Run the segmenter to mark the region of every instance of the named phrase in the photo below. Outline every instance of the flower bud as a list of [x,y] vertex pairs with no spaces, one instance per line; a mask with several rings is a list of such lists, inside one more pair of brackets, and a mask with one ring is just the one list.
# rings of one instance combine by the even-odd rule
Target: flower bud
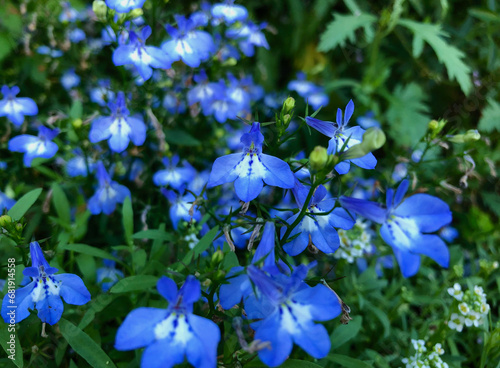
[[371,127],[363,134],[363,138],[362,142],[349,148],[342,156],[342,160],[349,160],[358,158],[362,157],[371,152],[380,148],[385,144],[386,138],[385,134],[380,128],[376,127]]
[[72,121],[72,123],[73,127],[77,129],[81,127],[83,122],[82,121],[81,119],[76,119]]
[[286,116],[285,114],[283,118],[283,122],[285,126],[285,127],[289,127],[288,126],[291,120],[291,118],[290,114],[286,114]]
[[212,264],[216,265],[223,261],[224,257],[224,252],[223,254],[222,250],[219,249],[213,253],[211,260]]
[[107,7],[105,1],[101,0],[95,0],[92,5],[92,8],[98,20],[103,22],[106,21]]
[[129,15],[131,19],[134,19],[142,16],[143,15],[143,11],[142,8],[136,8],[129,12]]
[[465,143],[479,140],[481,136],[479,132],[476,130],[469,130],[464,134],[460,134],[449,136],[448,135],[448,140],[454,143]]
[[284,114],[288,114],[295,106],[295,102],[294,98],[290,97],[289,97],[284,101],[283,106],[283,112]]
[[0,215],[0,227],[3,227],[12,222],[12,218],[10,216],[6,215],[2,215],[1,217]]
[[439,125],[438,121],[436,120],[431,120],[428,124],[428,129],[432,131],[436,131],[438,129]]
[[325,148],[317,145],[311,153],[309,158],[310,164],[312,169],[318,171],[324,168],[328,160],[327,148]]

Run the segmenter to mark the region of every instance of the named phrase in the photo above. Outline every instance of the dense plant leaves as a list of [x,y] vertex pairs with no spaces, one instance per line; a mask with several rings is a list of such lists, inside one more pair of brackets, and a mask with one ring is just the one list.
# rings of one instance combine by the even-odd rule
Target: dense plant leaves
[[376,17],[370,14],[364,13],[357,15],[344,15],[336,13],[334,15],[334,19],[327,27],[324,33],[321,34],[318,50],[323,52],[331,50],[339,46],[345,46],[347,41],[354,42],[356,39],[355,31],[363,27],[368,43],[373,37],[372,25],[377,19]]
[[495,130],[500,132],[500,104],[492,99],[488,99],[488,106],[482,111],[482,115],[479,121],[478,129],[482,132],[490,133]]

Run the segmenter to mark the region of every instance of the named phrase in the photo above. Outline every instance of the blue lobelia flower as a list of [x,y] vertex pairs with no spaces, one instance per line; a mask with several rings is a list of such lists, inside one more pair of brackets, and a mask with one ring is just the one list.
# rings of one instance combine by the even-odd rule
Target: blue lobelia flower
[[340,200],[343,207],[381,225],[380,234],[384,241],[392,247],[404,277],[409,277],[417,274],[420,264],[420,255],[425,255],[431,258],[443,267],[448,267],[449,261],[449,252],[443,240],[437,235],[427,233],[433,232],[450,223],[452,219],[452,215],[448,205],[438,198],[427,194],[415,194],[404,200],[402,200],[408,189],[409,181],[405,179],[399,186],[395,194],[392,189],[387,190],[386,208],[374,202],[342,196]]
[[131,350],[145,347],[140,366],[146,368],[169,368],[184,361],[185,355],[189,363],[198,368],[215,368],[217,364],[217,347],[220,340],[220,331],[217,325],[210,320],[193,314],[193,303],[200,299],[201,293],[200,282],[194,277],[189,275],[179,292],[174,281],[164,276],[157,283],[158,292],[169,302],[169,306],[166,310],[157,308],[143,307],[135,309],[127,316],[117,332],[115,346],[116,350]]
[[7,85],[2,86],[1,91],[4,97],[0,102],[0,117],[5,116],[11,121],[14,125],[19,126],[24,122],[24,116],[34,116],[38,114],[38,108],[35,102],[30,98],[25,97],[17,98],[15,97],[20,91],[19,87],[14,86],[10,89]]
[[162,161],[165,167],[166,168],[157,172],[153,175],[153,181],[156,186],[170,186],[176,190],[180,190],[183,185],[192,181],[196,174],[196,170],[189,165],[185,161],[182,167],[177,167],[180,160],[179,156],[176,153],[171,159],[164,157]]
[[66,166],[66,172],[69,177],[75,177],[80,176],[87,177],[88,173],[91,173],[95,171],[95,165],[96,167],[95,161],[91,158],[84,155],[81,149],[76,149],[72,152],[76,155],[67,161]]
[[32,266],[24,269],[23,274],[32,278],[32,281],[26,286],[20,289],[15,290],[13,299],[7,294],[3,300],[1,314],[7,324],[13,318],[16,324],[28,317],[30,313],[29,309],[38,311],[38,316],[42,322],[52,325],[59,321],[63,312],[63,305],[61,297],[69,304],[78,305],[83,305],[90,301],[91,296],[80,277],[73,274],[65,274],[53,275],[59,270],[49,266],[37,241],[30,243],[30,249]]
[[9,210],[16,202],[17,201],[13,199],[7,196],[7,195],[0,191],[0,212],[1,214],[4,210],[5,209]]
[[254,266],[249,266],[247,271],[252,283],[258,288],[258,293],[250,295],[245,304],[245,310],[250,320],[259,320],[250,324],[255,331],[255,340],[269,344],[258,351],[258,355],[262,362],[269,366],[274,367],[283,363],[290,354],[294,343],[298,345],[313,357],[318,359],[323,358],[327,355],[331,347],[329,335],[324,325],[314,323],[314,321],[326,321],[334,318],[340,314],[341,306],[335,294],[325,286],[320,284],[312,287],[303,282],[308,270],[307,266],[301,265],[294,270],[291,276],[280,275],[268,275],[263,271]]
[[225,123],[228,119],[232,120],[236,120],[241,106],[233,100],[230,95],[230,91],[223,80],[220,80],[218,83],[217,92],[209,103],[203,106],[203,115],[208,116],[213,115],[216,120],[220,123]]
[[201,61],[207,61],[210,57],[216,51],[215,44],[211,35],[204,31],[196,30],[197,24],[193,21],[177,14],[175,17],[177,23],[178,29],[167,24],[166,29],[172,39],[164,42],[160,48],[174,61],[182,60],[186,65],[194,68],[200,66]]
[[265,49],[269,49],[269,45],[265,37],[265,36],[261,30],[267,27],[267,23],[262,23],[261,25],[257,25],[250,21],[246,22],[248,23],[238,26],[234,26],[226,31],[226,37],[238,40],[240,49],[246,57],[250,57],[254,56],[255,51],[255,47],[264,47]]
[[108,139],[109,146],[111,150],[118,153],[124,151],[128,146],[131,140],[135,145],[139,146],[144,143],[146,136],[146,126],[140,117],[136,116],[129,116],[129,111],[126,106],[125,100],[125,96],[123,92],[118,92],[115,102],[110,102],[108,105],[112,112],[112,115],[107,117],[99,117],[93,120],[89,136],[89,140],[93,143]]
[[31,167],[32,160],[35,158],[52,158],[58,150],[58,145],[50,140],[54,139],[59,133],[58,129],[53,130],[40,125],[38,136],[26,135],[26,134],[17,136],[11,139],[8,144],[8,149],[13,152],[24,152],[24,165],[27,167]]
[[103,264],[104,262],[104,267],[97,269],[97,273],[96,280],[98,284],[101,284],[101,288],[103,292],[107,292],[113,285],[117,283],[119,279],[124,277],[123,271],[116,269],[116,262],[112,260],[104,259]]
[[69,90],[73,88],[78,86],[80,83],[81,79],[75,72],[74,68],[72,68],[68,70],[64,72],[64,73],[61,77],[61,83],[66,90]]
[[228,0],[224,3],[220,3],[212,5],[211,13],[214,18],[220,18],[224,20],[228,24],[232,24],[238,21],[244,21],[248,16],[248,11],[244,6],[240,5],[235,5],[233,0]]
[[249,202],[257,197],[262,190],[264,182],[269,185],[289,189],[294,188],[294,176],[287,163],[275,157],[268,155],[262,153],[262,146],[264,141],[264,137],[260,131],[260,123],[254,122],[249,133],[242,134],[241,141],[244,146],[242,153],[235,153],[217,158],[213,165],[207,186],[209,188],[233,181],[236,193],[239,199],[245,202]]
[[225,87],[220,85],[219,83],[209,82],[205,70],[201,68],[199,74],[195,74],[193,78],[196,83],[187,93],[187,99],[189,106],[199,103],[203,110],[208,109],[213,100],[219,99],[225,95]]
[[82,29],[76,28],[70,31],[68,35],[69,39],[72,43],[78,43],[86,39],[86,35],[84,31]]
[[92,215],[96,215],[102,212],[107,215],[110,215],[115,209],[117,203],[123,203],[126,197],[131,197],[131,194],[128,188],[111,180],[111,177],[104,167],[103,163],[99,161],[97,164],[97,176],[99,183],[98,188],[93,196],[88,200],[88,208]]
[[[345,145],[344,151],[357,144],[361,143],[365,130],[358,126],[346,129],[348,123],[354,112],[354,105],[351,99],[346,107],[343,121],[342,119],[342,111],[339,107],[337,111],[336,123],[329,122],[310,117],[305,118],[307,124],[330,138],[329,145],[327,150],[328,154],[336,154]],[[341,175],[349,172],[351,162],[360,167],[366,169],[374,169],[376,165],[377,161],[371,152],[360,158],[350,160],[346,160],[341,162],[335,166],[335,170]]]
[[198,222],[201,220],[202,216],[199,210],[195,206],[191,217],[190,210],[192,205],[196,198],[189,192],[184,195],[181,194],[185,191],[183,187],[181,187],[178,194],[171,190],[167,190],[164,188],[161,189],[161,193],[166,197],[169,202],[170,206],[169,214],[173,225],[174,230],[177,230],[179,222],[182,220],[189,222],[193,219]]
[[[243,267],[238,266],[231,269],[226,278],[229,283],[220,285],[219,297],[221,307],[227,310],[231,308],[242,300],[247,298],[253,291],[249,278]],[[275,226],[273,222],[267,222],[264,228],[261,240],[256,250],[252,260],[252,264],[259,262],[263,262],[262,268],[271,273],[279,272],[275,260]]]
[[133,64],[136,68],[143,79],[147,80],[152,76],[153,72],[152,68],[160,68],[169,69],[173,60],[163,51],[159,48],[145,45],[145,41],[152,33],[150,26],[145,26],[142,30],[140,36],[133,31],[129,32],[129,44],[121,44],[113,53],[113,63],[117,66],[129,64]]
[[[314,244],[318,249],[325,253],[333,253],[340,247],[340,238],[335,228],[340,228],[347,230],[353,227],[355,222],[347,212],[343,208],[339,207],[334,208],[335,204],[335,198],[326,198],[327,192],[326,188],[320,185],[315,191],[311,200],[308,205],[308,213],[292,231],[290,237],[300,234],[294,239],[283,246],[284,251],[293,256],[300,254],[310,243]],[[299,208],[303,208],[308,195],[309,189],[296,180],[296,185],[292,191],[296,199]],[[287,219],[287,224],[292,224],[300,214],[298,213]],[[286,227],[282,227],[282,236],[286,231]]]
[[127,13],[134,9],[141,8],[142,8],[143,4],[144,4],[145,0],[106,0],[106,5],[110,8],[115,10],[116,12],[121,13]]
[[95,103],[99,104],[101,106],[106,106],[107,103],[115,99],[115,92],[111,90],[111,84],[109,79],[98,80],[98,86],[91,89],[90,94],[90,100]]

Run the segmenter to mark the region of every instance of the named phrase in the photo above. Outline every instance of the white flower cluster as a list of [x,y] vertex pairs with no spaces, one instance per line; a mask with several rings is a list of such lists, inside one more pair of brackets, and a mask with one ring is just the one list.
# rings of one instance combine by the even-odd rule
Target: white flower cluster
[[411,339],[413,346],[416,351],[415,355],[411,357],[402,359],[402,363],[405,364],[405,368],[447,368],[449,367],[447,363],[442,361],[441,357],[444,353],[442,346],[438,342],[429,352],[425,346],[425,340],[417,340]]
[[346,230],[338,229],[338,233],[340,240],[340,246],[334,254],[334,258],[339,259],[346,259],[348,263],[353,263],[356,258],[363,257],[365,252],[370,252],[372,247],[371,242],[371,233],[369,228],[369,224],[358,219],[352,229]]
[[461,286],[456,282],[453,287],[448,289],[448,293],[455,298],[457,302],[453,307],[457,312],[452,313],[448,325],[452,329],[462,332],[464,325],[468,327],[473,325],[477,327],[483,324],[490,308],[490,307],[486,300],[486,295],[481,287],[477,286],[474,286],[473,290],[468,290],[464,292],[461,290]]

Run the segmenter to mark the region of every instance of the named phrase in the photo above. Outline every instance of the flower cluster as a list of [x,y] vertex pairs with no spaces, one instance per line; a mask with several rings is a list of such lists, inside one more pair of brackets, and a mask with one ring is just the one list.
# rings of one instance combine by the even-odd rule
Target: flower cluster
[[405,368],[449,368],[448,364],[442,360],[441,356],[445,353],[440,343],[435,345],[429,350],[426,348],[424,340],[416,340],[412,339],[411,341],[414,349],[416,351],[414,356],[407,358],[402,359],[402,363],[405,364]]
[[465,291],[462,291],[460,284],[455,283],[453,287],[448,289],[448,293],[455,299],[455,301],[452,307],[452,313],[448,322],[448,326],[452,329],[461,332],[465,326],[470,327],[472,326],[477,327],[483,325],[491,306],[487,303],[486,296],[482,287],[476,285],[471,289]]
[[338,232],[340,240],[340,248],[333,254],[334,258],[347,260],[347,262],[352,263],[358,258],[363,257],[366,253],[371,251],[372,247],[372,234],[368,222],[362,221],[358,219],[350,230],[339,229]]

